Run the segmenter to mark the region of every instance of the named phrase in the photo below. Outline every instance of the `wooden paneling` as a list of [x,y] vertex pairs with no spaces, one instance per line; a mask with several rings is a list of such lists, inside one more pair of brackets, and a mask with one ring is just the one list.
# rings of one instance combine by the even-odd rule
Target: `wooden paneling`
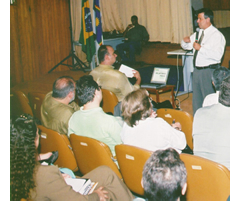
[[205,8],[208,8],[212,10],[230,10],[230,0],[203,0],[203,4]]
[[[17,0],[16,3],[10,6],[10,53],[11,85],[22,82],[33,80],[48,72],[53,67],[63,59],[68,56],[71,50],[71,44],[69,10],[69,0]],[[68,70],[68,67],[61,65],[55,69],[55,71]],[[71,57],[68,61],[69,65],[71,62]]]

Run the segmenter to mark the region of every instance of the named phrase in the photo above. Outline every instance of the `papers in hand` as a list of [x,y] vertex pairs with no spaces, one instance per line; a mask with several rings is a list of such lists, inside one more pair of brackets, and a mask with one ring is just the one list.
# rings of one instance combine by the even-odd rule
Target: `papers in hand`
[[132,78],[134,76],[133,72],[136,71],[134,69],[125,65],[121,64],[119,71],[125,74],[128,78]]
[[84,195],[91,194],[94,190],[96,187],[98,183],[99,182],[91,182],[91,180],[90,179],[74,178],[75,179],[71,178],[66,178],[65,180],[68,185],[72,186],[73,190],[80,193],[80,194]]

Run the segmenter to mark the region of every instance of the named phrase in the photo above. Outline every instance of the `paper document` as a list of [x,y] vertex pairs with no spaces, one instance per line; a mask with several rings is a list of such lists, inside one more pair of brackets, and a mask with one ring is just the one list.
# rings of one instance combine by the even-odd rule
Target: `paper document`
[[65,180],[67,184],[71,186],[72,187],[74,191],[78,192],[83,195],[85,195],[89,194],[93,192],[98,183],[93,182],[92,183],[90,179],[86,179],[76,178],[75,179],[71,178],[66,178]]
[[121,64],[119,71],[125,74],[128,78],[131,78],[135,75],[133,73],[134,69],[125,65]]

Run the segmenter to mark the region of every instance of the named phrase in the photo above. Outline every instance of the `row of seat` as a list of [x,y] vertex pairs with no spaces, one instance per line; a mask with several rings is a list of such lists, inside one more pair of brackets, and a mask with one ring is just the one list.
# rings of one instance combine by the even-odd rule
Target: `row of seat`
[[[42,102],[46,95],[45,93],[35,92],[29,92],[27,97],[22,91],[12,90],[10,94],[10,101],[11,107],[10,105],[11,111],[11,115],[17,115],[22,113],[26,113],[31,115],[35,117],[40,120],[41,120],[41,114],[40,109]],[[114,113],[114,108],[118,102],[116,95],[112,92],[108,90],[104,89],[102,89],[103,96],[103,100],[101,104],[102,109],[103,107],[104,112],[109,112]]]
[[[40,109],[42,102],[45,97],[45,93],[33,92],[29,92],[28,95],[28,99],[27,97],[23,92],[19,91],[12,91],[11,94],[11,113],[14,114],[28,113],[40,120],[41,120],[41,114]],[[192,150],[193,148],[192,132],[193,116],[188,113],[184,111],[171,109],[158,109],[157,112],[158,116],[163,118],[165,120],[170,124],[172,123],[173,119],[181,123],[182,127],[182,131],[185,133],[186,137],[187,143]],[[105,89],[102,89],[103,95],[102,107],[104,111],[105,112],[109,112],[114,113],[114,108],[118,102],[118,100],[115,94]]]
[[[122,144],[115,146],[116,157],[113,157],[109,147],[105,144],[97,140],[87,137],[79,136],[71,133],[70,142],[65,135],[61,135],[54,131],[41,126],[38,127],[42,131],[40,143],[42,152],[45,152],[59,150],[59,159],[54,163],[61,167],[67,167],[75,171],[80,170],[81,174],[85,174],[97,167],[101,165],[107,165],[122,179],[131,191],[138,195],[143,196],[144,191],[141,185],[142,171],[145,163],[152,153],[151,151],[128,145]],[[180,154],[182,161],[184,161],[188,174],[187,179],[188,187],[186,195],[186,200],[191,201],[226,201],[230,193],[230,171],[224,166],[215,162],[196,156],[187,154]],[[119,167],[119,169],[115,162],[117,160]]]

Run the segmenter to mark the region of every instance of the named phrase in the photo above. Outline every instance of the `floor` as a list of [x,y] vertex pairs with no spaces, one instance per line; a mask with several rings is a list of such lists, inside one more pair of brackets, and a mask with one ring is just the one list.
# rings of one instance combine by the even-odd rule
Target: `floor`
[[[54,70],[50,73],[48,73],[37,79],[31,82],[27,82],[23,83],[17,85],[12,88],[14,90],[20,90],[26,94],[27,96],[29,92],[34,91],[44,93],[46,93],[52,90],[52,85],[53,83],[58,77],[66,75],[71,76],[75,79],[73,80],[78,80],[81,76],[89,74],[89,72],[84,72],[80,70],[78,71],[73,71],[71,70],[58,72]],[[179,92],[177,97],[175,102],[178,107],[178,108],[191,114],[192,115],[193,114],[192,107],[192,93],[188,93],[181,95],[180,96],[180,92]],[[165,92],[167,93],[162,93],[160,96],[160,101],[171,100],[171,93],[169,92]],[[134,68],[138,70],[139,69],[144,69],[147,64],[146,65],[142,62],[143,63],[138,63],[132,66]],[[156,100],[156,96],[153,94],[151,96],[153,100]]]

